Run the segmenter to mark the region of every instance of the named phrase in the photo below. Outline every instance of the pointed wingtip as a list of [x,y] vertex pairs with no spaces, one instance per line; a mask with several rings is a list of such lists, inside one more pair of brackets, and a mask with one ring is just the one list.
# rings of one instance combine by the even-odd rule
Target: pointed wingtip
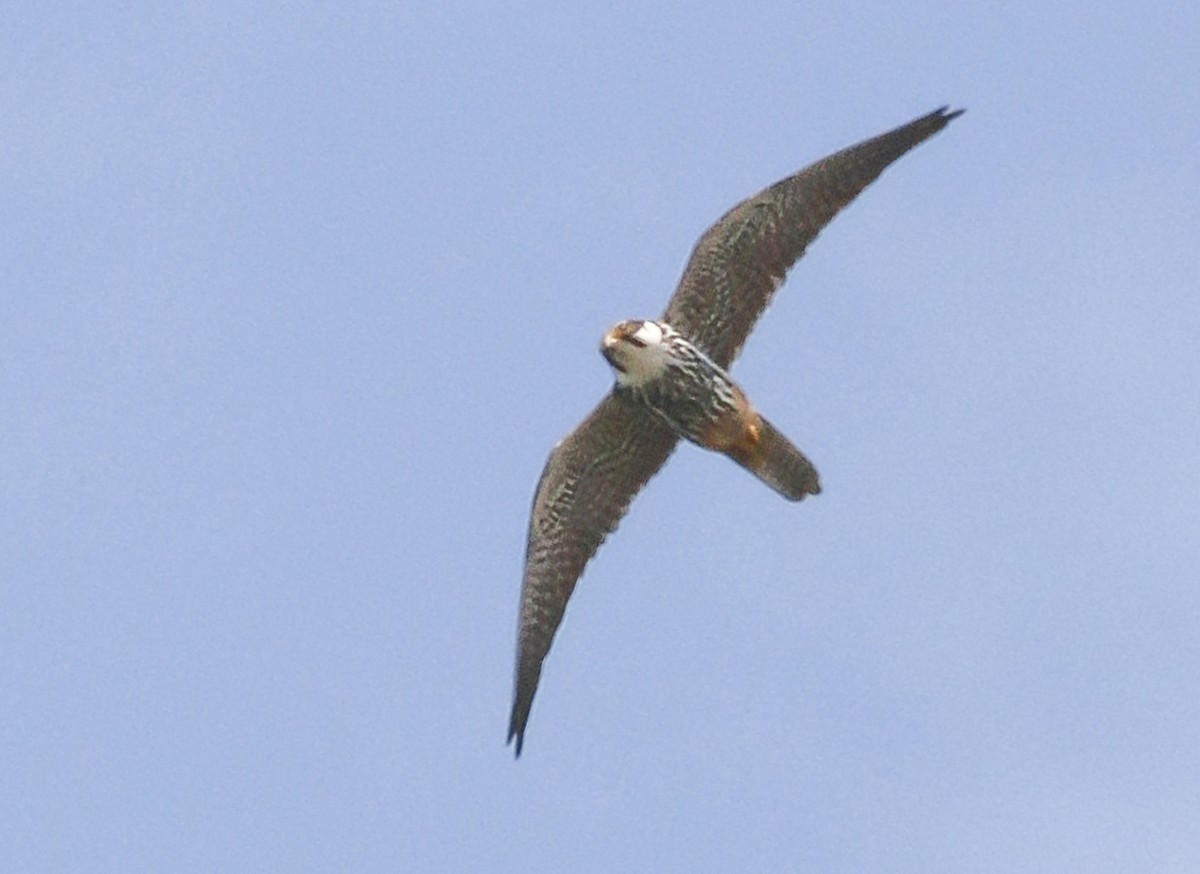
[[523,743],[523,731],[518,731],[515,726],[510,726],[506,744],[511,746],[515,738],[515,744],[514,759],[519,759],[522,751]]
[[515,743],[514,759],[519,759],[522,751],[525,729],[529,713],[531,698],[526,698],[518,694],[513,704],[507,737],[506,744],[511,745]]
[[507,743],[511,744],[515,743],[515,758],[519,758],[523,748],[524,736],[530,716],[532,704],[540,675],[540,662],[523,655],[519,659],[517,675],[507,737]]

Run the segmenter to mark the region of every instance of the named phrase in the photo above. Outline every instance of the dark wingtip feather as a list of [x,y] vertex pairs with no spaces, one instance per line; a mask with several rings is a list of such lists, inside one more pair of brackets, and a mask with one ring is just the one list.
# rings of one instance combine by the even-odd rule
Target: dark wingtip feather
[[519,758],[522,751],[524,734],[530,711],[533,696],[524,696],[519,692],[513,704],[506,744],[511,744],[515,741],[515,753],[514,758]]

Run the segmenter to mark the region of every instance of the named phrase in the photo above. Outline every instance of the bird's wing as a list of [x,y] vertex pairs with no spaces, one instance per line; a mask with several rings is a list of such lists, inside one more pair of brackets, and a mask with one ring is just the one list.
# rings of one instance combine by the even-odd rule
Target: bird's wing
[[705,232],[696,245],[676,291],[667,305],[664,320],[702,349],[723,368],[730,365],[789,270],[821,230],[843,208],[896,159],[944,127],[961,112],[942,108],[896,129],[833,154],[780,181],[734,207]]
[[568,600],[584,567],[626,512],[632,499],[667,460],[678,439],[666,424],[645,407],[614,391],[569,435],[553,449],[536,488],[529,529],[520,613],[515,691],[508,740],[516,739],[516,755],[520,755],[524,733],[543,662],[561,620]]

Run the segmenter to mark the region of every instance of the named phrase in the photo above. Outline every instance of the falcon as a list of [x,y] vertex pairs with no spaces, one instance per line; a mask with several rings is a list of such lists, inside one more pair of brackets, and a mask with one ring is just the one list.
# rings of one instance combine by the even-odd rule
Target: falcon
[[520,610],[514,698],[507,737],[519,757],[541,669],[576,584],[589,560],[627,511],[632,499],[663,465],[681,438],[727,456],[790,501],[821,492],[814,465],[756,409],[728,371],[753,327],[792,267],[824,226],[894,161],[963,113],[943,107],[905,125],[832,154],[733,207],[699,238],[673,296],[660,319],[623,321],[605,333],[599,350],[616,373],[614,387],[585,420],[553,448],[535,490],[528,535]]

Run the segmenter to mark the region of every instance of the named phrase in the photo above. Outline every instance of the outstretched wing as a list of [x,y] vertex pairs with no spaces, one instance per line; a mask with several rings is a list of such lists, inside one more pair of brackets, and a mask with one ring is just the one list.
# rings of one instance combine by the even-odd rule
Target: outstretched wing
[[730,366],[759,317],[793,265],[824,226],[890,164],[962,113],[941,108],[905,125],[831,155],[736,205],[701,236],[664,315],[664,320],[707,353],[720,367]]
[[516,740],[516,755],[520,756],[524,733],[542,666],[573,590],[588,561],[622,518],[635,495],[665,462],[679,439],[651,410],[614,391],[568,436],[553,449],[536,489],[529,528],[521,603],[514,701],[507,741]]

